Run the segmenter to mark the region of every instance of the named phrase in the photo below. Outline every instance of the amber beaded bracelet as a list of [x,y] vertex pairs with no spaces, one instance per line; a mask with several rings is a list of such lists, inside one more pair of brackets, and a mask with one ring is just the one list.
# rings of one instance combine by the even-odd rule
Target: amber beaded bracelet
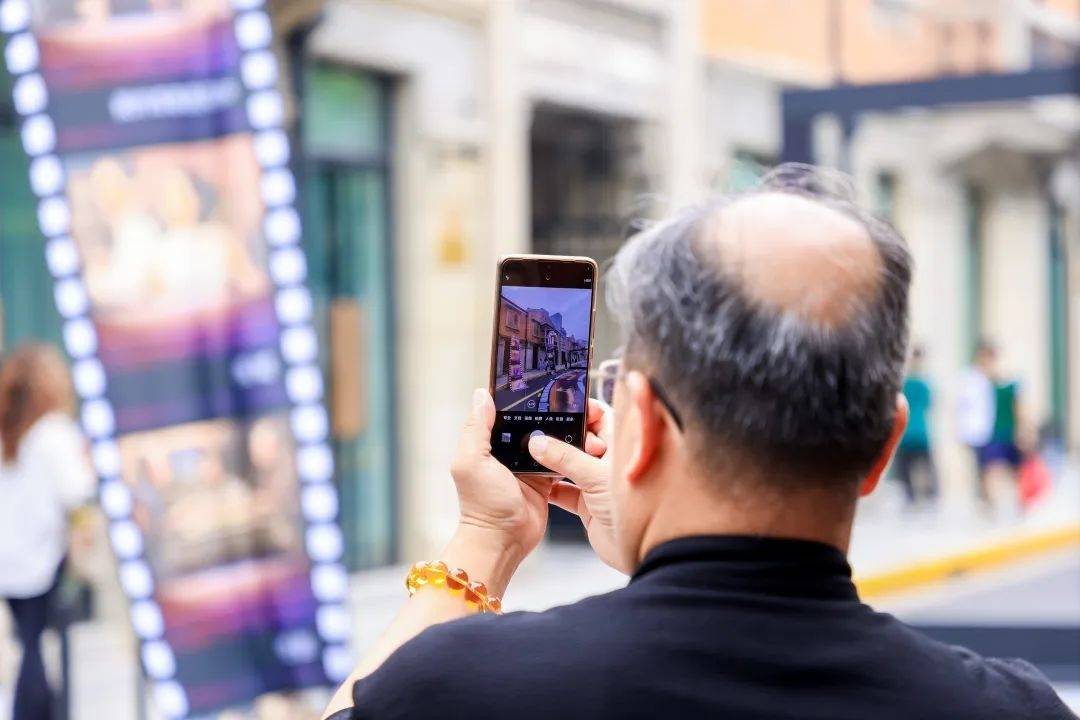
[[421,587],[429,586],[445,589],[454,594],[461,594],[469,607],[475,607],[482,612],[501,614],[501,599],[489,595],[487,587],[482,582],[469,580],[467,573],[461,569],[450,570],[446,564],[440,561],[433,562],[418,562],[410,569],[405,582],[410,597]]

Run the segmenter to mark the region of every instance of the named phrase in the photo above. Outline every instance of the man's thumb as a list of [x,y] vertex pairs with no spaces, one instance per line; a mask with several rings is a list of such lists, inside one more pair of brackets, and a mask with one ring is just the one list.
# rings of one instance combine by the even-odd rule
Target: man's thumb
[[494,417],[492,398],[485,388],[478,388],[473,392],[472,407],[466,425],[466,431],[484,436],[486,440],[492,429]]
[[598,481],[598,471],[599,461],[573,446],[545,435],[536,435],[529,440],[529,452],[535,460],[549,469],[573,481],[584,489],[591,489]]

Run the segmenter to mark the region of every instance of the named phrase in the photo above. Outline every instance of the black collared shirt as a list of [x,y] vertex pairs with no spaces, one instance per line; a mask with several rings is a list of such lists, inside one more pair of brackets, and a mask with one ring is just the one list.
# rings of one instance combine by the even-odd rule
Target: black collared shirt
[[512,718],[516,720],[586,718],[716,718],[806,720],[1020,720],[1053,720],[1074,718],[1036,669],[1023,661],[988,659],[932,640],[859,602],[845,556],[835,548],[813,542],[751,537],[690,537],[669,542],[650,552],[626,588],[540,613],[517,612],[500,617],[480,615],[432,627],[396,651],[377,671],[353,686],[354,709],[335,714],[335,720],[387,720],[391,718]]

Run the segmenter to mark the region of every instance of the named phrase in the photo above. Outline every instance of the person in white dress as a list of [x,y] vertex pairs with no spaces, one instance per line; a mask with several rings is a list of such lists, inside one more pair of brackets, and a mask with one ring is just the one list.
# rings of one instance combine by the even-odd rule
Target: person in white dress
[[94,477],[88,461],[85,441],[71,415],[75,403],[68,370],[59,353],[49,345],[31,344],[17,348],[0,361],[0,596],[7,601],[24,652],[14,694],[13,720],[48,720],[51,716],[51,697],[40,650],[40,637],[46,625],[51,597],[58,583],[67,548],[70,513],[91,498],[94,488]]

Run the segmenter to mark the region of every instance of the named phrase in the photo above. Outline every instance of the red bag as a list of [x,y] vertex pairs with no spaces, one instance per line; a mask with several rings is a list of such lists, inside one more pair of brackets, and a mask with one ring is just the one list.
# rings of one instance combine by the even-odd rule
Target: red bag
[[1045,462],[1039,454],[1031,453],[1024,461],[1019,470],[1019,479],[1018,486],[1020,503],[1022,507],[1026,509],[1033,505],[1045,496],[1051,488],[1052,483],[1050,471]]

